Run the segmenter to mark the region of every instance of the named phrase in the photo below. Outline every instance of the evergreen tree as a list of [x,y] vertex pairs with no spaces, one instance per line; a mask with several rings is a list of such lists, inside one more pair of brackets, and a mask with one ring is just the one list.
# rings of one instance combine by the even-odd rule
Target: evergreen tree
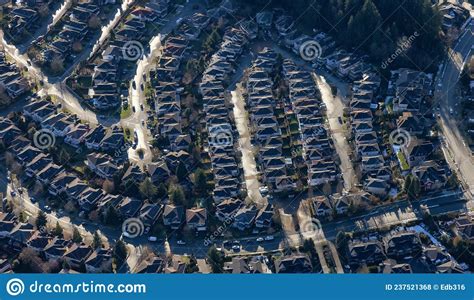
[[127,258],[128,252],[125,244],[122,240],[118,240],[115,245],[113,249],[113,256],[117,261],[121,263],[122,262]]
[[209,264],[211,265],[212,273],[221,273],[223,272],[224,262],[224,257],[222,253],[217,250],[215,246],[212,246],[208,251],[207,256]]
[[181,161],[180,161],[176,169],[176,175],[179,181],[183,181],[187,177],[188,173],[188,171],[185,164]]
[[36,227],[39,228],[45,227],[47,223],[47,217],[45,213],[41,210],[39,210],[36,220]]
[[155,185],[151,182],[150,178],[146,178],[142,183],[140,183],[139,189],[141,194],[144,198],[151,199],[152,199],[156,196],[158,191]]
[[95,231],[93,237],[92,247],[95,249],[95,248],[102,247],[102,240],[98,231]]
[[201,196],[205,196],[207,192],[208,187],[207,183],[207,179],[206,175],[202,169],[199,168],[195,171],[194,176],[194,188],[197,195]]
[[76,243],[80,243],[84,240],[83,239],[77,227],[74,226],[73,231],[72,241],[74,241]]
[[63,233],[63,229],[60,225],[58,220],[56,223],[56,225],[53,231],[53,235],[60,237],[61,237]]
[[111,205],[110,205],[107,210],[104,219],[104,223],[108,225],[116,225],[120,223],[120,217],[117,212],[115,208]]
[[186,203],[186,199],[185,194],[181,186],[179,185],[175,185],[170,188],[170,191],[169,198],[172,203],[176,205],[182,205],[188,207],[192,207],[192,203],[191,205],[187,205],[190,203]]

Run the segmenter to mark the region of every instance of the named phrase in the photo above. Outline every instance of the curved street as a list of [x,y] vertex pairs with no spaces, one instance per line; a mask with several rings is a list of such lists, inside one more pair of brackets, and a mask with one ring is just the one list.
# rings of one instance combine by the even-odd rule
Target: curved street
[[459,40],[450,53],[438,78],[435,94],[436,101],[439,102],[439,112],[440,117],[438,121],[442,130],[444,139],[443,146],[446,157],[451,166],[465,186],[467,192],[467,196],[472,200],[472,195],[474,192],[474,162],[471,151],[464,141],[465,140],[459,128],[461,120],[457,110],[459,106],[459,98],[455,96],[456,86],[458,82],[463,68],[467,60],[470,56],[471,48],[474,44],[474,24],[472,21],[466,27]]

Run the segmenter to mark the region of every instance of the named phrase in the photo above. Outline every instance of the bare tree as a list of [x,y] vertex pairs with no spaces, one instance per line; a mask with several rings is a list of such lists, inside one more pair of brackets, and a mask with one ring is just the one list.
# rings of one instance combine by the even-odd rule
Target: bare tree
[[96,15],[92,15],[89,20],[88,23],[88,27],[92,29],[97,29],[101,26],[101,22],[99,17]]
[[80,53],[83,49],[83,47],[80,41],[75,41],[77,42],[74,42],[72,46],[72,50],[76,53]]
[[50,63],[51,71],[52,69],[53,73],[58,74],[62,73],[64,70],[64,60],[63,58],[59,56],[54,56]]

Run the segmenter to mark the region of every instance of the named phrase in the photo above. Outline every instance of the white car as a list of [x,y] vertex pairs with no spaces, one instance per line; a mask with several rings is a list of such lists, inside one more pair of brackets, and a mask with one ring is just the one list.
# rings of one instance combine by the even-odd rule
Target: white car
[[179,245],[186,245],[186,242],[182,240],[178,240],[177,243]]
[[260,237],[256,239],[256,242],[263,242],[264,240],[264,238],[262,237]]
[[270,235],[265,237],[265,241],[270,241],[274,240],[274,236]]
[[156,242],[157,241],[157,237],[153,236],[149,236],[148,239],[148,241],[152,242]]

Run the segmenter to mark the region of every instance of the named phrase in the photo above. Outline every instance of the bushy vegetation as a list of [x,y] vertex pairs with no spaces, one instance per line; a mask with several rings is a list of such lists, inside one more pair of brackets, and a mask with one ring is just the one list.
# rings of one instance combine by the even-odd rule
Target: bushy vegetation
[[283,0],[273,0],[271,5],[267,5],[268,0],[240,0],[243,5],[255,5],[268,8],[274,6],[283,8],[297,20],[295,25],[307,32],[315,28],[331,34],[339,44],[349,49],[359,50],[368,54],[374,63],[379,63],[394,53],[398,46],[416,33],[416,37],[406,53],[397,59],[394,67],[403,66],[424,70],[428,69],[432,70],[436,67],[434,62],[443,49],[440,37],[441,29],[441,18],[437,10],[431,4],[430,0],[414,0],[410,1],[400,0],[295,0],[291,1]]

